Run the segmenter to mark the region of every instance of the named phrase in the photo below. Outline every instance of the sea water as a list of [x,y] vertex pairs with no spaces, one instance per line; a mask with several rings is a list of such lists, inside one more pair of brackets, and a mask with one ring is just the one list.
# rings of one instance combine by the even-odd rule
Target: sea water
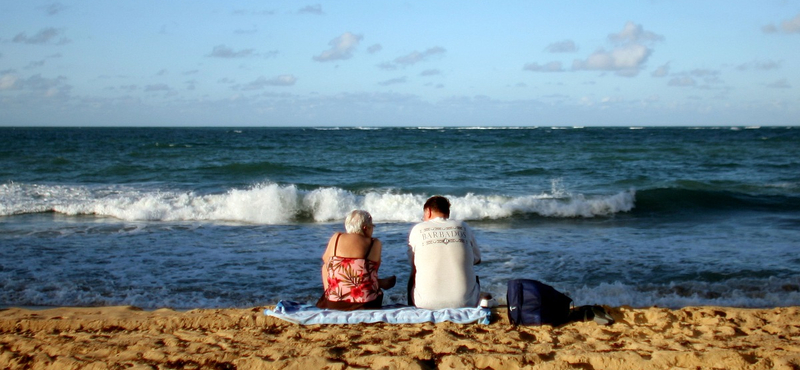
[[343,216],[356,207],[371,212],[376,223],[375,234],[384,244],[380,275],[398,275],[398,286],[386,292],[385,303],[406,301],[405,286],[410,270],[406,255],[408,230],[421,219],[424,200],[435,193],[450,197],[453,217],[466,220],[476,233],[484,261],[476,267],[483,289],[503,302],[509,278],[539,279],[570,295],[576,304],[684,307],[692,304],[761,307],[800,305],[800,129],[793,127],[566,128],[562,127],[493,128],[0,128],[0,306],[87,306],[132,305],[147,308],[248,307],[275,304],[280,298],[312,303],[321,293],[320,258],[330,235],[343,229]]

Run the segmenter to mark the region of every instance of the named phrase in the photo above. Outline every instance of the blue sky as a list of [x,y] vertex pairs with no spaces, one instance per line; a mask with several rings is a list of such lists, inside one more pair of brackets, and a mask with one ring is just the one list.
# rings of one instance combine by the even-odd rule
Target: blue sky
[[755,126],[800,125],[800,1],[548,1],[442,1],[422,2],[376,1],[281,2],[259,1],[5,1],[0,1],[0,126],[579,126],[722,125]]

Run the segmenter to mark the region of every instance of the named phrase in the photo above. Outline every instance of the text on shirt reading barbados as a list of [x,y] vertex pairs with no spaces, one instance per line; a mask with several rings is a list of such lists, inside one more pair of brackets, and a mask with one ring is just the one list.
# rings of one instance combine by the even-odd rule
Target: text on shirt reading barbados
[[466,243],[466,232],[464,227],[460,226],[451,226],[453,227],[439,228],[427,228],[423,230],[421,234],[424,244],[439,244],[437,243],[446,244],[456,242]]

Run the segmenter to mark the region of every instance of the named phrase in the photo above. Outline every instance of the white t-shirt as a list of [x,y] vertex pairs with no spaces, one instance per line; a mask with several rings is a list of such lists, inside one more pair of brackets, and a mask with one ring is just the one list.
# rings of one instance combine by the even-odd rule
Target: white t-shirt
[[415,286],[413,290],[414,303],[417,307],[431,309],[466,307],[478,307],[480,288],[476,281],[473,265],[480,262],[480,252],[471,229],[463,221],[436,218],[415,225],[409,235],[409,260],[416,269]]

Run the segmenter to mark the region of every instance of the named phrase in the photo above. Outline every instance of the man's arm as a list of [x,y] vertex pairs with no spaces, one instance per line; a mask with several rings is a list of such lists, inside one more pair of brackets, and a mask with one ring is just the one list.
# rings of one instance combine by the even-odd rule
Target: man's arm
[[409,306],[415,306],[414,301],[414,291],[415,283],[416,269],[412,261],[412,268],[407,287],[407,301]]
[[473,265],[477,265],[481,263],[481,254],[476,240],[473,232],[471,228],[465,223],[464,224],[465,228],[467,231],[468,240],[473,252]]
[[416,226],[412,228],[409,234],[407,248],[407,255],[408,259],[411,269],[407,286],[407,302],[409,306],[415,306],[414,301],[413,295],[415,284],[416,268],[414,262],[414,248],[412,242],[414,238]]

